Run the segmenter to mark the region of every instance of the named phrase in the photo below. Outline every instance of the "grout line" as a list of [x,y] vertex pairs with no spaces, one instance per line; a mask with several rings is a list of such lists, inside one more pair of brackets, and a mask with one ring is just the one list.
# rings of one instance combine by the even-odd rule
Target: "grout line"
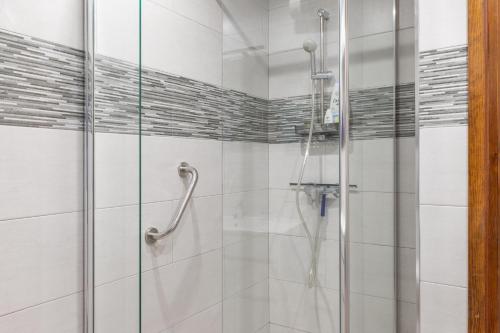
[[444,286],[454,288],[464,289],[466,290],[469,288],[466,286],[462,286],[450,284],[438,282],[428,281],[421,278],[420,281],[421,282],[438,286]]
[[75,292],[61,296],[55,298],[49,299],[45,301],[28,306],[6,313],[0,315],[0,318],[6,317],[29,309],[38,307],[43,305],[61,300],[68,297],[80,294],[83,294],[83,289],[82,289]]
[[65,212],[49,213],[45,214],[28,216],[22,217],[9,218],[5,219],[0,219],[0,224],[12,222],[20,220],[34,219],[37,218],[49,217],[63,215],[76,214],[83,213],[83,210],[80,210],[76,211],[69,211]]

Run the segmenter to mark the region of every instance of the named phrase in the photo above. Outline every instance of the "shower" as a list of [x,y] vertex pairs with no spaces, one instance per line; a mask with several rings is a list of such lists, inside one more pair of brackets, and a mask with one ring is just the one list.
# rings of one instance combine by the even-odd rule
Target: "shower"
[[[307,224],[300,206],[300,193],[303,189],[307,193],[310,191],[306,188],[302,189],[304,173],[309,158],[312,139],[316,129],[315,120],[318,122],[319,132],[323,129],[338,120],[338,97],[334,96],[339,92],[334,87],[330,101],[330,105],[326,113],[324,108],[325,90],[325,81],[329,80],[333,78],[333,73],[325,70],[325,24],[329,17],[329,12],[321,8],[317,12],[320,19],[319,67],[319,73],[316,69],[316,50],[318,46],[316,42],[310,39],[306,39],[303,43],[303,49],[310,54],[311,88],[311,111],[310,122],[305,153],[296,185],[295,198],[297,212],[310,246],[311,250],[311,259],[308,277],[308,287],[311,288],[316,285],[317,275],[317,271],[320,243],[321,217],[316,224],[313,235]],[[329,187],[324,184],[308,184],[308,187],[314,187],[319,196],[320,208],[320,214],[322,218],[325,214],[327,196]],[[319,80],[319,120],[316,116],[316,88]],[[333,195],[335,199],[339,195],[334,190]],[[316,200],[312,200],[313,205]]]

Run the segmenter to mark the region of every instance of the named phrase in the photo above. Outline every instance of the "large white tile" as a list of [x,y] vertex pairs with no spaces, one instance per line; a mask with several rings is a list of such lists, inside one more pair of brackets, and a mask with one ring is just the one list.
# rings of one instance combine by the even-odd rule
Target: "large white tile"
[[142,284],[142,314],[143,332],[159,332],[174,325],[211,306],[221,302],[222,298],[222,254],[219,249],[211,252],[143,273]]
[[351,230],[350,231],[350,237],[353,242],[374,244],[383,245],[394,245],[395,241],[395,223],[394,216],[395,208],[394,193],[386,192],[352,192],[349,196],[350,200],[349,205]]
[[80,211],[83,205],[82,189],[83,183],[83,132],[4,126],[0,126],[0,220],[50,214]]
[[[353,151],[350,156],[350,162],[352,166],[351,170],[353,171],[350,177],[352,185],[358,185],[358,189],[366,191],[394,192],[395,188],[395,153],[394,140],[390,138],[365,140],[353,144]],[[362,160],[358,162],[356,154],[362,153]],[[360,144],[364,145],[361,152],[357,151]],[[361,176],[360,180],[357,176]]]
[[340,288],[340,267],[339,263],[340,259],[339,250],[340,252],[339,244],[339,240],[325,240],[322,249],[321,257],[322,256],[324,257],[325,265],[326,282],[325,286],[330,289],[339,290]]
[[355,244],[354,242],[351,246],[351,257],[350,261],[351,273],[351,291],[357,293],[390,299],[394,299],[395,283],[395,270],[394,266],[395,258],[394,248],[389,246],[385,246],[362,244]]
[[328,332],[339,333],[339,297],[338,292],[323,288],[318,287],[314,288],[309,288],[305,285],[280,280],[270,279],[270,318],[271,323],[280,325],[296,329],[301,332],[304,331],[313,333]]
[[[415,70],[416,66],[415,57],[415,49],[416,45],[415,40],[415,28],[412,27],[397,31],[397,84],[404,84],[411,83],[415,82]],[[412,7],[411,17],[413,18],[413,13],[414,11]],[[405,0],[413,2],[415,0]]]
[[139,137],[136,135],[118,134],[102,133],[96,133],[95,140],[95,204],[97,208],[111,207],[116,206],[135,204],[139,204],[139,185],[140,181],[139,166],[140,159],[139,152]]
[[317,12],[320,7],[326,9],[330,12],[331,18],[326,23],[325,35],[327,43],[333,43],[338,41],[338,26],[336,18],[337,14],[337,4],[335,1],[321,0],[309,0],[290,4],[289,6],[284,6],[271,9],[269,13],[269,45],[270,53],[285,51],[302,46],[302,42],[306,39],[312,39],[319,42],[319,27],[320,21]]
[[147,1],[159,4],[165,8],[205,26],[222,33],[222,9],[219,1],[215,0],[147,0]]
[[224,247],[224,297],[226,298],[252,285],[267,279],[269,274],[269,265],[268,267],[269,257],[268,244],[269,240],[267,235],[259,235]]
[[[302,49],[303,40],[301,39],[288,50],[283,52],[273,53],[269,55],[269,99],[284,98],[294,96],[307,95],[311,93],[310,66],[310,57],[308,53]],[[327,45],[328,54],[325,61],[327,70],[333,72],[334,76],[338,78],[338,43],[331,43]],[[332,91],[334,80],[329,80],[326,85],[326,92]]]
[[50,41],[80,49],[84,49],[83,40],[83,11],[84,7],[81,0],[54,0],[49,2],[33,0],[18,0],[14,1],[2,0],[0,3],[0,28]]
[[[138,64],[140,51],[139,45],[140,25],[139,23],[140,3],[134,0],[105,0],[105,1],[95,1],[95,37],[96,53]],[[144,20],[148,18],[143,15]]]
[[363,295],[355,294],[351,294],[351,333],[363,333],[367,332],[374,333],[379,333],[396,332],[396,326],[395,328],[396,318],[395,307],[394,300]]
[[[173,260],[178,261],[189,257],[222,247],[222,196],[205,197],[193,198],[183,216],[177,229],[171,235],[173,243]],[[172,216],[167,216],[164,221],[170,221]],[[180,202],[175,202],[174,205],[178,206]]]
[[97,209],[95,213],[94,232],[94,268],[95,284],[97,285],[130,276],[136,274],[140,271],[139,262],[139,235],[141,234],[140,225],[139,209],[137,205],[104,209]]
[[263,190],[251,191],[227,194],[223,194],[223,208],[224,212],[223,219],[223,226],[224,230],[223,237],[223,241],[225,245],[241,241],[257,235],[263,235],[268,233],[268,219],[269,221],[268,210],[269,203],[268,196],[268,189]]
[[467,0],[423,0],[419,2],[419,52],[433,49],[437,49],[452,46],[467,44]]
[[223,333],[223,327],[222,320],[223,314],[222,305],[223,304],[219,303],[185,320],[174,326],[171,333],[198,333],[201,329],[207,333]]
[[75,293],[82,290],[83,264],[83,239],[82,214],[78,213],[63,214],[0,222],[0,275],[2,279],[0,286],[0,315],[9,313],[51,300]]
[[349,16],[348,20],[349,24],[349,35],[351,38],[356,37],[376,34],[391,31],[393,30],[394,20],[394,14],[393,10],[394,4],[392,0],[380,0],[376,1],[356,0],[349,1]]
[[79,333],[83,331],[83,296],[80,292],[69,296],[21,310],[5,316],[0,317],[0,332],[31,333],[36,332],[39,333],[51,333],[56,332],[75,333]]
[[224,300],[223,304],[224,314],[224,332],[255,333],[267,323],[269,322],[269,292],[268,281],[266,279]]
[[468,131],[466,126],[458,127],[420,128],[420,204],[429,204],[461,206],[467,206],[467,199],[468,195],[467,184],[467,164],[468,160],[467,155],[467,141]]
[[[269,144],[269,188],[274,189],[291,189],[290,182],[297,182],[305,152],[305,144],[297,143],[288,143],[284,144]],[[321,163],[323,157],[324,147],[320,144],[315,144],[311,146],[310,153],[306,166],[302,183],[311,182],[317,182],[321,181],[322,173],[323,169]]]
[[387,32],[379,34],[365,36],[354,39],[350,41],[350,50],[349,54],[350,58],[350,70],[349,85],[351,89],[362,89],[386,86],[393,86],[395,83],[395,67],[396,63],[394,58],[395,40],[394,32]]
[[222,194],[222,145],[220,141],[200,139],[189,139],[173,137],[147,136],[142,138],[142,194],[143,202],[150,202],[181,199],[185,193],[191,176],[184,178],[180,177],[177,169],[181,162],[187,162],[199,171],[199,180],[193,194],[194,197]]
[[173,260],[173,242],[172,235],[169,236],[152,244],[147,244],[145,241],[144,234],[145,230],[151,227],[155,227],[161,231],[165,230],[170,224],[170,222],[175,210],[175,206],[173,201],[168,201],[166,202],[159,202],[144,204],[143,203],[141,220],[142,224],[141,231],[142,253],[142,259],[141,263],[142,267],[142,271],[148,270],[152,268],[162,266],[171,263]]
[[467,208],[460,207],[428,206],[425,205],[420,207],[421,269],[421,279],[424,281],[433,282],[465,287],[467,286],[467,271],[468,267],[467,262],[467,233]]
[[304,221],[299,216],[296,200],[296,192],[291,190],[270,190],[269,215],[269,229],[270,233],[300,236],[305,236],[306,234],[304,227],[304,222],[310,231],[315,230],[319,222],[321,227],[320,236],[336,239],[338,235],[338,201],[328,200],[328,205],[325,219],[320,216],[320,207],[318,203],[318,196],[314,196],[316,202],[312,202],[310,198],[301,192],[299,198],[299,205]]
[[130,277],[99,286],[95,290],[94,310],[95,316],[95,333],[117,332],[132,333],[139,331],[139,318],[140,292],[138,274]]
[[[308,284],[312,258],[311,244],[307,237],[303,237],[280,235],[270,235],[269,244],[269,274],[270,278],[295,282],[304,284]],[[317,261],[317,281],[323,286],[325,282],[325,258],[328,254],[322,252],[321,250],[323,239],[318,239],[320,249]],[[311,242],[314,244],[314,240]]]
[[243,142],[223,142],[223,185],[224,193],[231,193],[252,190],[267,189],[269,184],[268,177],[269,162],[268,153],[268,144],[263,143]]
[[221,86],[222,82],[222,34],[177,14],[155,3],[147,1],[142,3],[142,60],[143,66]]
[[463,288],[423,282],[421,284],[421,301],[420,305],[421,321],[421,331],[427,333],[463,333],[467,332],[467,289]]
[[[240,91],[256,97],[267,99],[269,91],[268,83],[269,83],[268,73],[269,69],[268,62],[268,54],[263,50],[242,49],[224,53],[223,64],[224,68],[223,73],[223,87],[229,89]],[[226,43],[226,36],[225,39],[224,43]]]

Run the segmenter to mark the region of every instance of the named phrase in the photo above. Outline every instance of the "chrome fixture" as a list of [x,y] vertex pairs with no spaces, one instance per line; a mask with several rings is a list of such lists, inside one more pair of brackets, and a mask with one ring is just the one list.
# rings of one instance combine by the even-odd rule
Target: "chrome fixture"
[[320,8],[318,11],[318,15],[320,18],[320,43],[319,47],[320,59],[320,75],[323,75],[324,78],[317,77],[320,81],[320,110],[321,124],[323,124],[325,115],[324,103],[325,85],[324,80],[331,78],[331,72],[329,77],[325,71],[325,22],[329,19],[330,13],[324,9]]
[[153,227],[149,227],[145,232],[145,240],[147,244],[153,244],[157,241],[167,236],[171,233],[177,228],[191,198],[199,178],[197,169],[191,166],[187,162],[182,162],[178,168],[178,173],[180,177],[187,177],[188,173],[192,175],[190,184],[183,200],[169,226],[164,232],[160,233],[157,228]]
[[340,102],[339,106],[340,122],[339,128],[340,132],[340,137],[339,146],[340,152],[339,156],[340,210],[340,280],[340,333],[350,333],[350,262],[350,232],[349,209],[349,145],[350,141],[349,126],[350,117],[349,94],[349,47],[348,38],[349,34],[348,27],[348,0],[339,0],[339,98]]

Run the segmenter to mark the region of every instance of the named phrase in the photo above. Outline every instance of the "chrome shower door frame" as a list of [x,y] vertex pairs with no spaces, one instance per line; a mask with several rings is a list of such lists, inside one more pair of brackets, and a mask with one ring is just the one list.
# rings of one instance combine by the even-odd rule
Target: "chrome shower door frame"
[[83,213],[84,221],[84,236],[83,271],[84,275],[83,280],[83,290],[84,294],[83,303],[83,333],[94,333],[94,219],[94,144],[94,135],[95,131],[94,124],[94,59],[95,41],[94,37],[95,25],[95,0],[85,0],[84,9],[84,29],[85,65],[85,96],[84,119],[84,180],[83,189],[84,209]]

